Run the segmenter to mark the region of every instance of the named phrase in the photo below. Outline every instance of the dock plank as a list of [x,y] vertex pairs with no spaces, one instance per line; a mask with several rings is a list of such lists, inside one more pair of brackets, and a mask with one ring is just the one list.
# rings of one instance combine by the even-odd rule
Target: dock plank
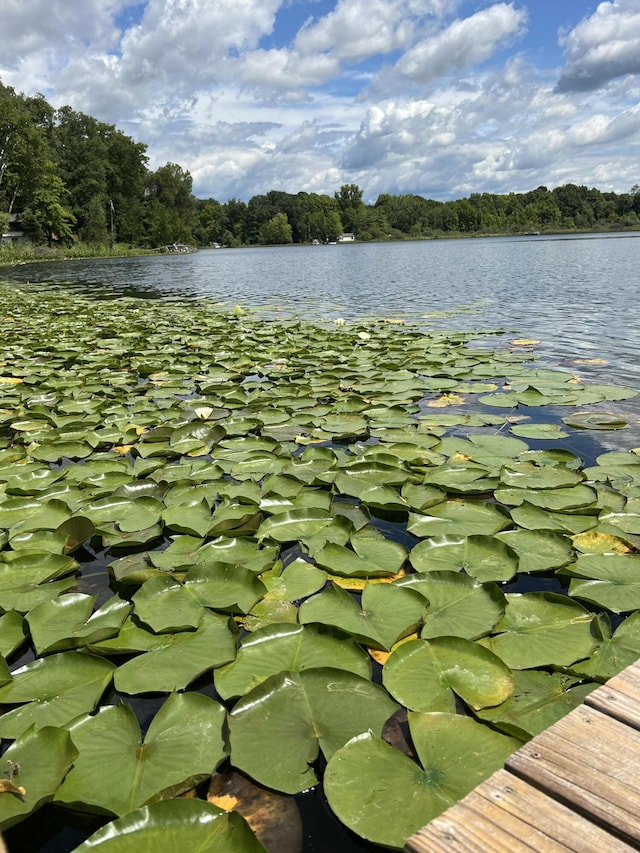
[[638,758],[640,754],[640,731],[633,729],[593,708],[582,705],[525,745],[508,759],[505,766],[508,770],[548,794],[591,818],[630,843],[640,844],[640,775],[638,771]]
[[611,679],[585,698],[585,704],[595,708],[636,729],[640,729],[640,665],[635,664]]
[[528,853],[532,851],[550,853],[569,851],[573,853],[600,853],[604,849],[609,853],[629,853],[637,848],[610,836],[607,832],[580,815],[505,770],[499,770],[460,802],[446,811],[409,839],[405,847],[407,853]]

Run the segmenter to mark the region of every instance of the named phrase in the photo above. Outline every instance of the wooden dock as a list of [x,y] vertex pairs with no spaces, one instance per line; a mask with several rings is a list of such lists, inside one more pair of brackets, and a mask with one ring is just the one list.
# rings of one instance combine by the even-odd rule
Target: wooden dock
[[640,850],[640,665],[639,661],[587,696],[585,703],[534,738],[508,758],[506,765],[464,798],[411,837],[405,845],[405,853],[507,853],[561,851],[580,853],[614,853]]

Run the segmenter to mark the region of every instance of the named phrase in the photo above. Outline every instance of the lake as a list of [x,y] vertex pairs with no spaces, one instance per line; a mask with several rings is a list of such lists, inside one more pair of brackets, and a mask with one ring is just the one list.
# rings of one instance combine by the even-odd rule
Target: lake
[[[207,299],[248,308],[252,306],[306,317],[356,317],[369,315],[420,318],[440,312],[454,312],[454,316],[428,317],[423,321],[444,328],[475,328],[504,329],[507,336],[540,340],[535,350],[539,361],[549,366],[572,370],[589,379],[640,388],[640,326],[636,320],[640,256],[640,233],[484,238],[389,243],[209,250],[192,254],[29,264],[2,268],[2,276],[25,283],[59,283],[105,299],[122,295],[154,298]],[[607,445],[628,448],[640,445],[640,405],[633,401],[615,406],[635,424],[623,431],[599,433]]]

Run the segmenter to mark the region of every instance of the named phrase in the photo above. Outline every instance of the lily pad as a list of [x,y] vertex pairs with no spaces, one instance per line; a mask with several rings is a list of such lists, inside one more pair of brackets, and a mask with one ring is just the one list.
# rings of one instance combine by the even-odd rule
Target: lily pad
[[370,730],[380,732],[385,722],[399,708],[382,688],[352,673],[333,668],[318,668],[296,672],[286,671],[270,677],[239,700],[229,716],[230,739],[234,765],[262,784],[279,791],[294,794],[314,786],[318,780],[310,764],[317,758],[320,750],[328,758],[354,735]]
[[412,640],[396,647],[383,667],[383,684],[398,701],[411,710],[455,712],[455,693],[474,709],[497,705],[506,700],[513,692],[514,686],[513,675],[507,666],[494,654],[475,642],[455,637],[442,637],[429,640]]
[[164,798],[163,792],[171,790],[173,796],[180,789],[187,790],[213,773],[226,754],[222,731],[226,713],[219,703],[198,693],[172,694],[163,704],[151,722],[143,740],[135,714],[129,705],[106,706],[94,716],[82,716],[70,725],[69,730],[73,742],[79,753],[70,772],[56,793],[55,801],[101,813],[123,815],[155,800]]
[[[502,766],[507,757],[520,746],[520,741],[506,737],[468,718],[451,714],[412,714],[408,715],[411,733],[420,761],[419,765],[370,732],[355,737],[333,755],[325,773],[325,791],[330,806],[342,822],[364,839],[395,849],[401,849],[409,837],[460,799]],[[377,781],[372,788],[371,779]]]

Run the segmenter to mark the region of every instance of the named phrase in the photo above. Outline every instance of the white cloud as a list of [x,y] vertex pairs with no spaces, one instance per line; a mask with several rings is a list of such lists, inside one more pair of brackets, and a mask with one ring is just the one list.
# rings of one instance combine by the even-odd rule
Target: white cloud
[[628,75],[640,75],[640,3],[636,0],[616,0],[600,3],[592,16],[583,20],[563,39],[567,63],[558,84],[558,91],[590,91],[604,86],[614,79]]
[[446,75],[452,71],[471,67],[490,58],[502,42],[521,33],[526,20],[526,13],[521,9],[517,9],[511,4],[499,3],[462,20],[457,20],[441,32],[417,43],[404,54],[396,64],[396,70],[405,77],[423,83]]

